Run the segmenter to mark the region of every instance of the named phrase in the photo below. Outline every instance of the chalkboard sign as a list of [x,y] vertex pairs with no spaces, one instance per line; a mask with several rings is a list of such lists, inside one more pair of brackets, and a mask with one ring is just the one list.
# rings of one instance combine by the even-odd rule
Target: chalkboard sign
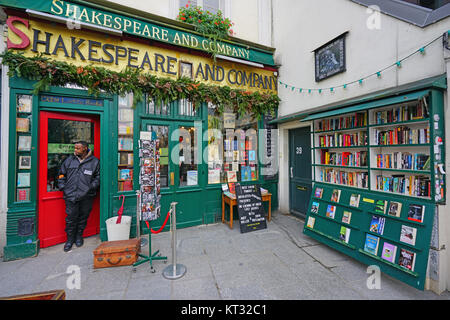
[[235,190],[236,194],[240,228],[241,233],[244,233],[263,229],[267,228],[265,216],[265,211],[262,202],[262,198],[260,189],[260,185],[240,185],[238,182],[235,186]]

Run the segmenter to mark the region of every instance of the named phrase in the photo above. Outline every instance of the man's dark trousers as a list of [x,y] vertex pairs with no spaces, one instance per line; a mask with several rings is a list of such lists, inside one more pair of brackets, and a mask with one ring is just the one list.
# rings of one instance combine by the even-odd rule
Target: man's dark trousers
[[67,200],[65,201],[66,205],[66,227],[67,241],[75,242],[76,238],[80,239],[86,227],[89,216],[93,206],[94,197],[87,197],[83,199],[75,202]]

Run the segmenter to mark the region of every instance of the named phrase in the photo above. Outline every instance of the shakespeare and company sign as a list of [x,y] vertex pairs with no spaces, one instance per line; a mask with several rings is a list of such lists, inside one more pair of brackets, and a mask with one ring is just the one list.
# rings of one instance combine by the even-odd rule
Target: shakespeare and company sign
[[212,59],[195,55],[147,45],[141,42],[135,42],[84,30],[70,30],[63,25],[53,24],[10,16],[7,21],[8,29],[8,48],[22,51],[25,56],[32,57],[41,52],[55,60],[64,61],[79,66],[85,66],[91,64],[101,66],[116,71],[122,71],[125,67],[137,68],[161,77],[178,78],[180,74],[180,64],[187,63],[192,65],[192,78],[197,81],[212,85],[224,85],[237,89],[252,91],[271,92],[275,93],[277,89],[276,80],[272,71],[224,61],[213,65]]
[[[200,35],[179,30],[173,27],[164,26],[141,19],[132,18],[122,14],[110,12],[67,1],[59,0],[3,0],[1,5],[16,8],[29,9],[38,11],[73,20],[100,26],[120,31],[129,34],[174,45],[186,47],[204,51],[208,51],[215,46],[214,42]],[[217,47],[218,53],[232,57],[273,66],[274,64],[272,53],[227,42],[218,42]]]

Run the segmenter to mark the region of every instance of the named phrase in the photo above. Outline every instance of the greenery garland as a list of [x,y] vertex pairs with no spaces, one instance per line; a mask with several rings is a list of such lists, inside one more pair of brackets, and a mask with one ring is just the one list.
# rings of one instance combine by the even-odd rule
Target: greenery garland
[[89,94],[97,96],[102,93],[123,95],[132,92],[134,96],[134,105],[143,100],[146,93],[149,100],[153,99],[158,104],[162,102],[167,104],[177,100],[186,99],[193,103],[194,108],[198,108],[202,102],[210,103],[216,106],[216,114],[221,115],[226,109],[243,116],[249,113],[253,118],[260,119],[262,115],[270,113],[273,115],[279,104],[280,100],[277,94],[245,91],[231,88],[227,86],[211,86],[184,77],[176,80],[158,77],[144,72],[140,69],[128,67],[119,73],[105,68],[92,65],[81,67],[66,62],[52,60],[41,53],[33,57],[26,57],[21,53],[17,53],[11,50],[6,50],[1,56],[3,64],[9,67],[8,75],[11,77],[16,76],[37,81],[34,86],[33,94],[37,94],[41,91],[48,91],[50,86],[64,86],[68,84],[75,84],[88,89]]

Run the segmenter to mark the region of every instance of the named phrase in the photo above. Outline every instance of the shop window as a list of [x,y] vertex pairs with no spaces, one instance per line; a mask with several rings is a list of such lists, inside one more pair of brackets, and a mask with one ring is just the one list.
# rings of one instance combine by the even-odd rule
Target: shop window
[[119,96],[118,115],[118,191],[129,191],[133,190],[133,166],[134,162],[133,143],[133,131],[134,111],[132,107],[133,101],[133,94],[128,94],[124,96]]
[[32,137],[31,133],[32,123],[32,95],[17,94],[16,97],[16,139],[17,143],[16,150],[16,169],[17,167],[16,176],[16,202],[30,202],[31,178],[31,155]]
[[94,149],[94,125],[92,122],[82,121],[77,121],[58,119],[54,119],[48,118],[48,144],[47,148],[48,152],[47,159],[47,192],[59,191],[57,184],[57,179],[60,168],[65,159],[74,152],[74,142],[81,141],[85,141],[89,144],[89,148],[93,153]]
[[145,106],[145,114],[149,115],[153,115],[166,116],[170,115],[170,105],[163,102],[157,103],[154,102],[154,100],[150,100]]
[[258,148],[257,129],[257,122],[249,116],[239,117],[234,113],[230,112],[224,112],[220,117],[214,113],[214,106],[210,105],[208,108],[208,184],[212,184],[232,182],[242,182],[258,180],[257,153]]
[[198,150],[197,148],[198,144],[197,133],[196,135],[197,130],[195,127],[185,126],[179,126],[179,170],[179,186],[193,186],[198,185],[198,160],[196,155],[198,155]]
[[191,117],[198,116],[199,112],[199,107],[198,109],[194,109],[192,102],[191,102],[186,99],[180,99],[178,103],[178,115],[187,116]]
[[208,11],[214,14],[216,14],[220,9],[220,0],[179,0],[179,7],[184,7],[187,5],[195,7],[196,6],[202,7],[205,11]]
[[169,187],[169,130],[169,126],[159,125],[148,125],[146,131],[155,132],[157,139],[159,139],[160,168],[160,187],[165,188]]

